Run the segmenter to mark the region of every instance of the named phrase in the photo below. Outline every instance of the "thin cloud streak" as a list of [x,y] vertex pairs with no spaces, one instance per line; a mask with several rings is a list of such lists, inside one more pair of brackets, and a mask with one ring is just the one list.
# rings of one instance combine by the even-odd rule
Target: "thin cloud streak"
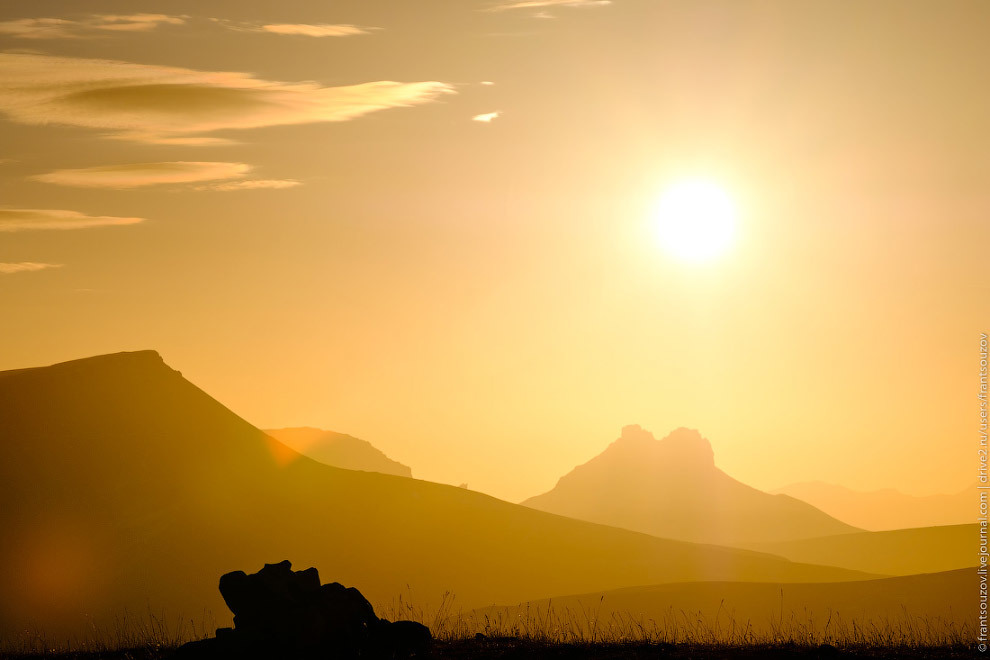
[[65,230],[84,229],[109,226],[120,226],[137,224],[143,222],[143,218],[132,217],[90,216],[75,211],[65,210],[17,209],[0,209],[0,232],[11,232],[45,230]]
[[195,189],[201,191],[218,191],[222,192],[244,190],[270,189],[275,190],[292,188],[302,185],[301,181],[289,179],[281,180],[260,179],[256,180],[247,180],[213,184],[195,187]]
[[0,274],[9,274],[25,272],[35,272],[48,269],[61,268],[63,264],[58,264],[31,262],[26,262],[4,263],[0,262]]
[[77,39],[97,36],[102,32],[145,32],[153,30],[162,25],[180,25],[185,23],[187,17],[162,14],[141,13],[125,15],[97,14],[81,20],[54,18],[30,18],[0,21],[0,35],[26,39]]
[[77,187],[123,189],[157,185],[189,183],[242,177],[251,170],[251,166],[245,163],[221,162],[174,161],[125,164],[73,169],[64,169],[30,177],[33,180],[57,185]]
[[263,80],[246,73],[203,71],[117,61],[16,53],[0,53],[0,111],[13,121],[32,125],[57,124],[101,130],[108,137],[149,143],[195,145],[224,143],[230,140],[206,135],[213,132],[310,123],[348,121],[379,110],[425,104],[454,91],[451,85],[435,81],[411,82],[378,81],[339,87],[325,87],[313,82],[282,82]]
[[333,24],[321,23],[317,24],[299,23],[276,23],[264,24],[253,22],[247,22],[218,18],[209,18],[210,21],[227,29],[238,32],[265,33],[288,36],[303,36],[319,38],[328,37],[341,37],[367,35],[382,29],[378,27],[369,27],[350,24]]
[[372,29],[346,24],[264,24],[260,29],[266,32],[282,35],[296,35],[312,37],[340,37],[370,34]]
[[504,3],[496,5],[486,11],[496,12],[520,9],[532,9],[548,7],[582,7],[603,6],[611,4],[611,0],[520,0],[522,1]]

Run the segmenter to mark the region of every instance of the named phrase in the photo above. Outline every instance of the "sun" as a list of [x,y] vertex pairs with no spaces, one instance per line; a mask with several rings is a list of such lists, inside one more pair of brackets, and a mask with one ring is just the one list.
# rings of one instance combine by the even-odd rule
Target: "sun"
[[735,241],[737,224],[737,212],[733,200],[723,188],[712,181],[701,179],[685,179],[672,184],[662,193],[653,210],[653,217],[657,238],[664,251],[677,260],[692,263],[704,263],[712,261],[729,250]]

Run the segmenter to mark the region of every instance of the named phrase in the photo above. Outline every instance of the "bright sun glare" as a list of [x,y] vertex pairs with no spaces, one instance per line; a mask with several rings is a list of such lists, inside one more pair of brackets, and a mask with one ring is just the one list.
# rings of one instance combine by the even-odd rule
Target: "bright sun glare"
[[708,262],[724,254],[731,246],[735,239],[737,219],[736,209],[732,199],[721,186],[702,178],[677,181],[666,189],[658,200],[653,212],[653,218],[659,243],[666,252],[678,260],[695,263]]

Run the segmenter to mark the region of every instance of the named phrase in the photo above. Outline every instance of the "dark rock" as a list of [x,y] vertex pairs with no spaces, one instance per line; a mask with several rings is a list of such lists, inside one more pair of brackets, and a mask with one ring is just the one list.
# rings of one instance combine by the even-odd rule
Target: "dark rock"
[[429,655],[432,648],[433,639],[429,628],[420,623],[411,621],[401,621],[391,622],[381,619],[375,631],[376,644],[382,656],[389,658],[407,658],[416,657],[421,658]]
[[225,646],[219,638],[208,638],[187,643],[181,646],[176,652],[175,657],[180,657],[184,660],[212,660],[215,658],[228,657],[230,653],[224,651]]
[[432,636],[427,626],[411,621],[390,622],[377,617],[371,605],[358,590],[335,583],[321,585],[317,569],[292,571],[290,561],[275,564],[267,564],[257,573],[248,575],[242,571],[227,573],[220,578],[219,587],[222,596],[234,616],[234,628],[219,628],[215,638],[189,643],[179,648],[175,656],[183,660],[214,659],[305,660],[320,658],[378,658],[390,660],[427,656],[432,646]]

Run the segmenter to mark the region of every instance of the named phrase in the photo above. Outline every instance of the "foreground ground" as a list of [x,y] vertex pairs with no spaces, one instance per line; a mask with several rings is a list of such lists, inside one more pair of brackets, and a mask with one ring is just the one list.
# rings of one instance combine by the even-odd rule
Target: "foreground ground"
[[[837,648],[831,645],[759,644],[741,646],[694,644],[603,643],[599,644],[579,643],[572,644],[535,642],[513,638],[487,638],[437,642],[432,658],[499,660],[506,660],[518,658],[549,658],[567,660],[601,659],[606,660],[641,660],[662,658],[691,659],[777,658],[783,659],[874,658],[970,658],[976,655],[972,646],[962,644],[946,646],[885,646],[863,645]],[[57,660],[167,660],[174,652],[174,647],[142,647],[131,649],[98,651],[43,653],[0,653],[1,660],[26,660],[45,658]]]

